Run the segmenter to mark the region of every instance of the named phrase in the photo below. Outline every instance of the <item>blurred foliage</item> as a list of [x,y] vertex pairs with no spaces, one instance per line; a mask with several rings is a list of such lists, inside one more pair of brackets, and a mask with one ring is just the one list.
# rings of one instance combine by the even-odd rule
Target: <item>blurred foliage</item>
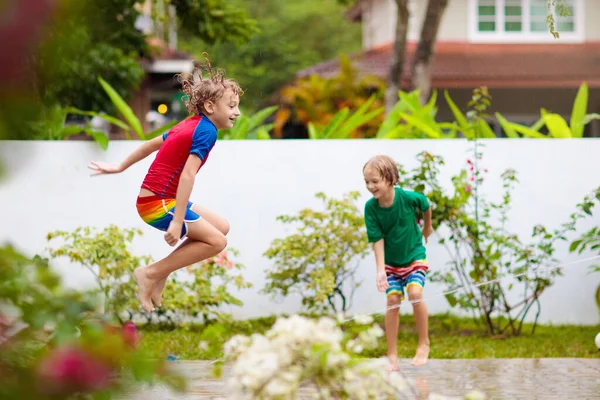
[[139,347],[140,337],[134,325],[130,323],[118,327],[96,314],[97,298],[93,293],[68,290],[62,286],[59,278],[50,268],[47,261],[39,257],[29,258],[21,254],[9,245],[0,248],[0,398],[10,400],[24,399],[57,400],[78,398],[109,399],[138,383],[149,383],[160,381],[178,389],[183,389],[186,382],[166,369],[162,359],[151,359]]
[[256,111],[275,99],[273,95],[282,86],[289,82],[299,70],[336,57],[342,54],[360,50],[361,36],[360,25],[349,23],[343,16],[344,7],[334,1],[312,0],[263,0],[255,2],[240,0],[231,0],[232,5],[246,8],[251,16],[257,20],[260,32],[253,35],[248,42],[241,45],[230,43],[219,43],[211,45],[205,40],[186,37],[181,38],[181,48],[197,57],[205,50],[209,53],[214,64],[226,67],[227,75],[238,80],[246,91],[243,97],[241,106],[251,112]]

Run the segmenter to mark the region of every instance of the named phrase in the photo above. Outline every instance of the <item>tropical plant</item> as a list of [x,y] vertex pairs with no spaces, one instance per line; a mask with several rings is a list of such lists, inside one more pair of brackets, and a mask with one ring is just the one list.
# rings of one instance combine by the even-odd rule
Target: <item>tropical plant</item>
[[376,134],[376,138],[381,139],[410,138],[427,138],[431,139],[444,138],[452,138],[456,137],[457,126],[453,123],[440,123],[435,120],[437,112],[436,102],[437,100],[437,91],[434,91],[428,102],[424,106],[419,102],[420,90],[418,89],[408,93],[399,90],[399,100],[390,111],[385,118]]
[[310,139],[342,139],[351,137],[357,129],[368,123],[379,115],[385,110],[381,107],[371,111],[369,109],[376,99],[374,95],[357,110],[349,116],[350,112],[349,108],[345,108],[336,113],[329,123],[320,129],[312,122],[308,122],[308,133]]
[[[72,107],[62,107],[56,105],[44,108],[39,120],[30,123],[31,127],[37,134],[37,139],[46,140],[63,140],[71,136],[82,134],[90,137],[104,149],[108,148],[109,139],[106,133],[101,131],[96,130],[91,126],[90,122],[86,117],[99,117],[115,125],[126,128],[128,127],[119,120],[105,114],[87,111],[83,111]],[[76,115],[84,117],[83,124],[73,123],[67,124],[67,117],[70,115]]]
[[273,129],[274,124],[262,124],[264,120],[274,113],[278,109],[277,105],[260,110],[254,116],[249,117],[242,113],[237,119],[233,127],[229,129],[219,130],[219,139],[227,140],[228,139],[234,140],[247,139],[270,139],[271,137],[269,132]]
[[129,133],[130,127],[134,131],[140,140],[149,140],[164,133],[166,131],[178,123],[178,121],[172,121],[149,133],[144,134],[142,127],[142,124],[131,108],[112,86],[101,77],[98,77],[98,80],[108,96],[116,108],[127,122],[130,125],[128,126],[123,123],[119,125],[124,131],[127,138],[132,139]]
[[354,274],[358,265],[357,260],[367,255],[367,242],[362,214],[355,203],[359,193],[351,192],[340,199],[328,198],[324,193],[317,193],[316,197],[325,202],[325,211],[319,211],[304,209],[294,216],[283,215],[276,217],[280,222],[297,226],[297,232],[282,239],[275,239],[264,255],[276,263],[267,270],[266,285],[261,292],[286,297],[291,291],[302,295],[302,304],[309,310],[323,310],[329,307],[332,311],[347,310],[351,307],[354,292],[360,283],[354,283]]
[[340,74],[332,78],[325,78],[315,75],[300,79],[280,91],[283,104],[276,116],[276,136],[284,124],[290,119],[308,126],[311,122],[315,127],[317,132],[322,131],[335,119],[342,119],[340,112],[349,114],[361,109],[362,113],[367,114],[373,112],[374,116],[352,132],[348,132],[349,137],[374,137],[382,120],[382,100],[384,84],[382,80],[373,76],[360,76],[348,57],[344,56],[340,58]]
[[[507,137],[512,138],[526,137],[533,138],[582,138],[585,125],[595,119],[600,119],[600,114],[596,113],[587,114],[588,96],[588,85],[584,82],[580,86],[573,104],[571,116],[569,125],[561,115],[547,111],[543,107],[540,112],[541,118],[530,127],[515,123],[510,122],[499,113],[495,113],[497,119],[501,125]],[[550,134],[540,133],[540,129],[545,126]]]

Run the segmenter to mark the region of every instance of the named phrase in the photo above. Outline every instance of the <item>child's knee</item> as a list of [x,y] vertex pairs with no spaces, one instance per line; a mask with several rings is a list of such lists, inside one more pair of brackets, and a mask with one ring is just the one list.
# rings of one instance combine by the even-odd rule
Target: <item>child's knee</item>
[[[416,285],[411,285],[406,289],[408,294],[409,299],[410,301],[417,300],[422,300],[423,296],[423,291],[421,287]],[[415,303],[413,304],[417,304],[419,303]]]
[[401,295],[396,293],[392,293],[387,296],[387,305],[388,307],[398,305],[400,304],[402,300],[402,296]]
[[213,236],[215,237],[211,238],[211,242],[210,244],[214,247],[217,252],[221,252],[222,251],[226,248],[227,244],[227,239],[224,234],[218,234],[220,235],[215,235]]

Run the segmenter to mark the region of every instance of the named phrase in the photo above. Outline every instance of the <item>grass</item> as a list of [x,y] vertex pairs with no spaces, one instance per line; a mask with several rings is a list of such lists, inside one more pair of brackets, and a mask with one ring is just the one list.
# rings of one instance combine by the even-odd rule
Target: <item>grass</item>
[[[537,325],[535,334],[531,334],[532,324],[524,325],[522,336],[514,337],[491,338],[487,335],[483,326],[477,324],[471,319],[442,314],[430,316],[431,359],[497,358],[552,358],[563,357],[600,358],[600,351],[595,347],[594,339],[600,330],[600,326],[552,325]],[[154,357],[163,358],[171,354],[186,360],[201,360],[216,359],[222,356],[222,346],[226,340],[235,334],[265,333],[275,321],[275,317],[257,319],[213,324],[206,326],[193,326],[171,329],[143,328],[142,347]],[[416,347],[417,337],[413,316],[402,315],[398,341],[398,353],[400,358],[412,358]],[[368,357],[378,357],[386,354],[385,339],[381,338],[379,348],[362,354]],[[383,316],[378,316],[375,321],[383,326]],[[202,342],[208,343],[208,348],[202,348]]]

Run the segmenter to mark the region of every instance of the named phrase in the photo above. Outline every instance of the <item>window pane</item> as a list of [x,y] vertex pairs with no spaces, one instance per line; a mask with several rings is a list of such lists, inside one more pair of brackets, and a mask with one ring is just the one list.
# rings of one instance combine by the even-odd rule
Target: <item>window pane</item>
[[494,16],[495,14],[495,6],[479,6],[479,15],[482,16]]
[[508,16],[521,16],[522,14],[522,7],[520,6],[506,6],[505,9],[505,15]]
[[496,29],[496,23],[494,22],[479,22],[478,27],[480,32],[494,32]]
[[532,21],[530,25],[530,30],[533,32],[547,32],[550,30],[549,29],[545,21],[546,20],[542,21]]
[[556,30],[559,32],[574,32],[575,30],[574,26],[574,22],[558,22],[556,26]]
[[520,22],[505,22],[505,31],[508,32],[521,32],[522,30],[522,23]]
[[546,17],[547,13],[547,9],[545,5],[532,5],[530,8],[530,15],[533,16],[541,16]]

